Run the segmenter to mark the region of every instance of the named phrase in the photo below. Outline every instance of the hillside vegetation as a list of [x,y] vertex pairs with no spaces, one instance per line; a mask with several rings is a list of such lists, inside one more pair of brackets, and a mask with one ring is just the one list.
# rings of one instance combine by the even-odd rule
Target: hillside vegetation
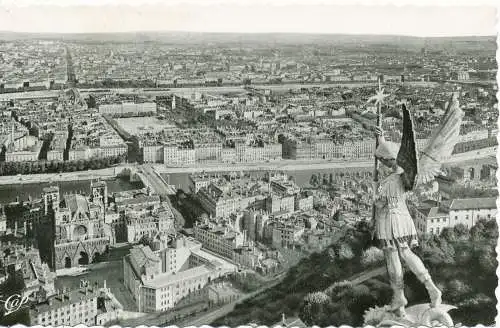
[[[376,305],[381,306],[390,302],[391,293],[386,274],[354,284],[348,281],[365,271],[385,265],[380,251],[370,247],[370,232],[366,223],[362,222],[355,227],[349,229],[340,242],[303,260],[289,271],[283,282],[254,298],[237,305],[234,311],[212,324],[218,326],[222,325],[233,326],[251,323],[270,325],[280,321],[283,312],[287,317],[299,316],[306,324],[324,326],[332,325],[337,326],[344,324],[355,326],[363,325],[363,315],[366,310]],[[454,321],[469,326],[478,324],[493,325],[496,313],[496,300],[494,292],[497,285],[496,269],[497,265],[495,249],[498,235],[498,230],[495,220],[478,222],[470,231],[461,225],[451,229],[444,229],[440,236],[435,236],[423,241],[415,250],[423,259],[437,285],[443,290],[443,302],[459,308],[450,312]],[[428,302],[426,290],[410,271],[405,272],[405,291],[410,305]]]

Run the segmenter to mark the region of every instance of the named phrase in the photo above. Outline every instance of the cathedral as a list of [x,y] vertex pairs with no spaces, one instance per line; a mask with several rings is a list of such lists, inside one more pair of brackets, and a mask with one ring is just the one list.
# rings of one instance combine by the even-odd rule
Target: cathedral
[[90,197],[78,194],[65,194],[61,201],[59,188],[55,186],[45,188],[43,192],[43,198],[45,214],[53,226],[52,268],[56,269],[69,268],[92,263],[101,255],[106,252],[113,239],[112,227],[105,223],[105,215],[108,204],[107,186],[105,182],[92,182],[91,187],[91,193]]

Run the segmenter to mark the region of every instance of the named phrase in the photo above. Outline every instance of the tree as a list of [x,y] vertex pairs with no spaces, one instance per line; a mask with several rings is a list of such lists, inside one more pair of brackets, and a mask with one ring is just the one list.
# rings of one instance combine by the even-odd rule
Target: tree
[[428,242],[427,240],[427,245],[422,245],[422,253],[423,260],[429,263],[435,267],[440,265],[444,263],[447,264],[455,264],[455,250],[452,244],[448,243],[445,239],[441,239],[437,236],[433,236]]
[[471,288],[463,281],[458,279],[454,279],[450,281],[449,281],[447,285],[446,286],[446,290],[445,294],[447,298],[448,298],[453,302],[457,302],[461,300],[464,296],[464,295],[469,293],[471,292]]
[[70,161],[69,165],[68,166],[69,171],[72,172],[77,171],[77,165],[75,161]]
[[457,264],[461,266],[465,266],[469,265],[472,258],[472,250],[469,245],[465,244],[463,245],[457,245],[455,253],[455,260]]
[[46,173],[47,171],[47,163],[46,161],[42,161],[40,164],[40,172],[42,173]]
[[35,174],[36,174],[40,173],[41,169],[41,167],[40,162],[37,162],[33,163],[32,169],[32,173]]
[[63,162],[57,161],[55,161],[54,168],[54,172],[59,173],[57,172],[61,172],[63,169]]
[[290,294],[285,297],[284,302],[288,309],[295,312],[295,311],[299,310],[300,304],[302,300],[302,299],[301,295],[297,294]]
[[442,237],[449,242],[455,241],[457,237],[454,229],[452,228],[446,227],[445,229],[444,227],[441,233],[441,237]]
[[494,248],[489,245],[477,245],[473,252],[473,258],[476,259],[481,271],[488,272],[495,272],[497,267],[496,255]]
[[471,228],[470,232],[470,236],[472,240],[479,240],[483,239],[483,236],[485,228],[484,220],[480,220]]
[[498,228],[495,220],[491,220],[481,219],[478,222],[482,223],[478,226],[481,228],[480,235],[483,239],[492,240],[496,240],[498,237]]
[[47,167],[48,172],[52,173],[55,172],[55,162],[54,160],[50,160],[52,161],[48,162]]
[[339,250],[339,258],[343,260],[348,260],[353,259],[355,255],[354,254],[351,248],[347,243],[342,243]]
[[14,170],[14,163],[10,162],[6,162],[5,165],[4,170],[4,174],[7,175],[14,175],[18,173]]
[[300,311],[300,317],[305,323],[310,325],[315,324],[319,324],[320,318],[324,316],[324,310],[330,303],[330,297],[323,292],[314,292],[307,295],[304,299],[304,301]]
[[83,171],[85,168],[85,164],[83,160],[78,160],[76,164],[77,170],[79,171]]
[[97,169],[98,166],[97,161],[96,159],[92,159],[90,162],[90,169],[94,170]]
[[96,165],[97,169],[100,169],[104,167],[104,162],[103,158],[99,158],[98,160],[97,158]]
[[66,161],[62,163],[62,171],[65,172],[69,172],[70,166],[70,162],[68,161]]
[[461,239],[468,239],[469,237],[469,229],[463,224],[459,224],[455,226],[454,225],[453,231],[454,229],[455,236],[456,238]]
[[367,266],[368,266],[381,263],[384,259],[384,255],[382,250],[376,247],[370,247],[370,248],[364,251],[362,255],[361,261],[362,265]]
[[32,173],[32,169],[33,163],[31,162],[23,162],[22,165],[22,171],[21,169],[22,174],[30,174]]

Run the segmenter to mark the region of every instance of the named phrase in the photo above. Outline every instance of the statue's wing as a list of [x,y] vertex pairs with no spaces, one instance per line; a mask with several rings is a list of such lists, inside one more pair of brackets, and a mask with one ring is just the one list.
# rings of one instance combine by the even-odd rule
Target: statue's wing
[[465,113],[460,109],[458,100],[456,95],[453,94],[441,124],[433,133],[428,144],[420,154],[418,172],[417,183],[424,184],[432,180],[437,176],[442,174],[441,167],[443,161],[450,157],[459,137],[461,123]]
[[406,105],[407,104],[402,104],[403,118],[403,134],[401,142],[401,146],[397,158],[397,163],[404,171],[401,176],[404,186],[407,191],[412,190],[415,184],[415,180],[417,175],[418,163],[418,159],[416,149],[413,122],[411,115]]

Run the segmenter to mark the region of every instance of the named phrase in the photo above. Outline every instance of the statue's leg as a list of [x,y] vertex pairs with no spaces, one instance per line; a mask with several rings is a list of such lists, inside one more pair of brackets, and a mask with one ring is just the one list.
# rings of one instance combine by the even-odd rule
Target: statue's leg
[[390,307],[390,311],[399,311],[402,315],[404,312],[404,308],[407,304],[407,301],[404,295],[404,291],[403,272],[401,263],[399,255],[397,249],[393,247],[384,247],[384,252],[388,274],[391,286],[393,290],[393,298]]
[[407,246],[399,249],[400,254],[405,263],[407,264],[410,269],[416,276],[425,286],[428,292],[430,299],[431,306],[435,307],[441,304],[441,291],[436,287],[431,278],[431,277],[420,258]]

